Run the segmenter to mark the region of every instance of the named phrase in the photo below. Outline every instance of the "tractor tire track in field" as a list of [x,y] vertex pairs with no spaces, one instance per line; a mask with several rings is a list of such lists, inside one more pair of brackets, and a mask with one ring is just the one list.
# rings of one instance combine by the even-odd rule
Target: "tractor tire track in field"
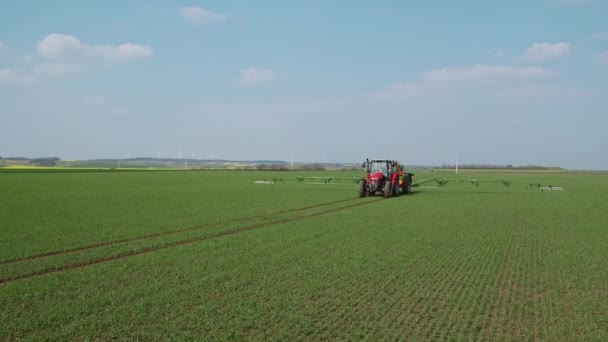
[[[127,252],[105,257],[59,266],[9,278],[0,279],[0,285],[55,273],[93,266],[107,262],[124,259],[136,256],[150,253],[174,247],[189,245],[203,241],[237,234],[258,229],[320,216],[344,210],[371,204],[383,200],[380,198],[375,200],[363,202],[326,210],[305,215],[300,215],[281,219],[265,223],[256,224],[201,237],[187,239]],[[291,211],[310,209],[313,207],[319,207],[324,205],[317,205],[305,208],[293,209]],[[331,203],[332,204],[349,201],[350,200],[343,200]]]
[[272,213],[249,216],[232,220],[184,228],[163,232],[154,233],[141,236],[109,241],[61,250],[48,252],[25,257],[0,261],[0,266],[4,265],[56,256],[99,248],[106,247],[138,241],[151,239],[164,236],[188,232],[230,224],[239,223],[268,218],[288,213],[323,207],[360,199],[358,198],[347,199],[329,202],[298,208],[284,210]]

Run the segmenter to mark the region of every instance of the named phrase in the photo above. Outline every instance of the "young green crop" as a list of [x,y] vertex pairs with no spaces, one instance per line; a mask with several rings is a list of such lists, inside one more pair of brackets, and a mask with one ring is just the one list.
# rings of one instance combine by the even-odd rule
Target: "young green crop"
[[[358,172],[205,172],[161,171],[157,172],[0,173],[0,232],[0,339],[97,339],[123,338],[153,340],[169,339],[226,340],[365,339],[376,340],[608,340],[608,250],[605,245],[608,235],[608,175],[604,173],[466,172],[459,174],[416,172],[416,178],[453,177],[485,179],[507,178],[515,183],[509,191],[500,186],[483,188],[448,186],[444,189],[420,189],[412,195],[385,200],[381,197],[358,199],[355,185],[254,184],[255,180],[281,178],[295,182],[297,176],[355,177]],[[565,187],[564,191],[544,194],[528,186],[529,181]]]

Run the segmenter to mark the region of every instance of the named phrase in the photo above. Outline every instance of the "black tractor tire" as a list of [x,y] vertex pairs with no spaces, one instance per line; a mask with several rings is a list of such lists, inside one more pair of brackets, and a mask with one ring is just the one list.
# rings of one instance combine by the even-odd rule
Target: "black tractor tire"
[[358,187],[358,192],[359,198],[366,197],[367,195],[367,186],[366,181],[362,179],[363,180],[360,180]]
[[393,190],[393,186],[390,180],[388,180],[385,182],[384,189],[384,197],[386,198],[390,198],[392,195]]
[[393,196],[395,196],[395,197],[400,195],[400,189],[399,182],[398,180],[394,183],[393,188]]
[[412,179],[411,175],[407,175],[407,182],[405,186],[404,191],[406,194],[410,194],[411,192]]

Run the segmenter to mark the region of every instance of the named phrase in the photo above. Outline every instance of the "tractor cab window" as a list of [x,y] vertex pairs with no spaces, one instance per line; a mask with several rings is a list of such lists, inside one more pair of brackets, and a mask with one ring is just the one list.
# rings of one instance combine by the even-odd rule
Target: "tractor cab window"
[[384,175],[388,175],[387,163],[382,163],[372,162],[371,165],[371,172],[372,174],[377,172],[379,171],[383,173]]

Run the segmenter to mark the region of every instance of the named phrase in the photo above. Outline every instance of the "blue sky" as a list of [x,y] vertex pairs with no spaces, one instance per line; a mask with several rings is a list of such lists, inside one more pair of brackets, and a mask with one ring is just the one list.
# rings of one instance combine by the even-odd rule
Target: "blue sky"
[[577,169],[608,169],[608,20],[608,2],[597,0],[481,1],[300,1],[223,1],[174,2],[164,1],[0,1],[0,156],[58,156],[65,159],[118,158],[140,156],[289,160],[292,151],[296,161],[357,162],[369,157],[397,159],[408,165],[453,163],[457,154],[462,163],[531,164],[554,165]]

